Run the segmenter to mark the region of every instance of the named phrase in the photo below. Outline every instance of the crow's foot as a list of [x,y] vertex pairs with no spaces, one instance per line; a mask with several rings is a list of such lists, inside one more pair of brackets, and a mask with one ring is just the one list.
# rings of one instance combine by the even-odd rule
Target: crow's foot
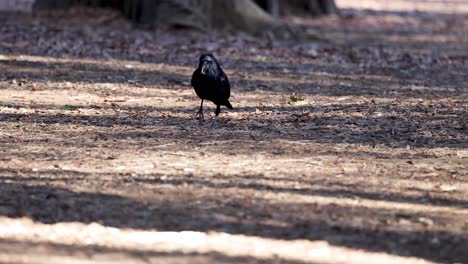
[[200,124],[202,124],[203,123],[205,119],[204,118],[203,110],[201,109],[200,109],[195,116],[196,119],[198,119]]

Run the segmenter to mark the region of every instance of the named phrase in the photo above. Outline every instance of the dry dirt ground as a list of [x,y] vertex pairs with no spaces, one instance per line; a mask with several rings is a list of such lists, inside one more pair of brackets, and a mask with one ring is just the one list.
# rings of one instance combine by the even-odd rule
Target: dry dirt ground
[[[212,36],[194,32],[132,29],[123,19],[108,11],[75,10],[63,13],[24,15],[2,14],[0,32],[0,262],[25,263],[235,263],[468,263],[468,16],[463,13],[380,9],[364,10],[349,5],[341,18],[286,18],[305,34],[319,34],[324,41],[275,41],[223,34]],[[232,82],[232,111],[223,110],[218,130],[208,128],[215,107],[207,103],[208,122],[202,126],[193,118],[199,102],[189,84],[198,56],[205,52],[213,52],[219,57]]]

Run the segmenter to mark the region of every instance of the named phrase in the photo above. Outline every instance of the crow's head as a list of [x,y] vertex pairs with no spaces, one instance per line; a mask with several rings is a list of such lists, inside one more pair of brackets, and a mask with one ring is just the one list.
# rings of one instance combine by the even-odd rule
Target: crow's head
[[218,62],[215,57],[211,54],[203,54],[200,56],[199,63],[199,67],[201,74],[211,75],[215,75],[218,74],[220,67]]

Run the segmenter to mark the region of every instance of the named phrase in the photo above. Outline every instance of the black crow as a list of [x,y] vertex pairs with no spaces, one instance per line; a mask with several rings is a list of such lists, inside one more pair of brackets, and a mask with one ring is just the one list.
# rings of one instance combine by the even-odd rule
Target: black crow
[[226,75],[223,71],[215,57],[211,54],[202,54],[199,59],[199,63],[198,67],[194,72],[192,76],[191,83],[196,93],[201,99],[201,104],[196,116],[200,121],[200,125],[204,121],[203,108],[203,101],[206,100],[212,101],[217,107],[215,113],[215,117],[211,126],[212,128],[216,128],[221,105],[223,105],[232,110],[233,108],[229,101],[230,93],[230,86],[229,81]]

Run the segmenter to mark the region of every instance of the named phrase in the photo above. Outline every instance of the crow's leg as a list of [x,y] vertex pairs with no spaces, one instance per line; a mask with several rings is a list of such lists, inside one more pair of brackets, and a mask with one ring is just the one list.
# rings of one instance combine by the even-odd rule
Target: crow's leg
[[199,119],[200,124],[202,124],[204,120],[203,107],[203,101],[204,101],[202,98],[201,103],[201,104],[199,109],[195,117],[197,119]]
[[215,119],[214,117],[213,121],[211,125],[211,128],[217,128],[218,126],[218,117],[220,113],[220,105],[217,105],[217,107],[215,111]]

